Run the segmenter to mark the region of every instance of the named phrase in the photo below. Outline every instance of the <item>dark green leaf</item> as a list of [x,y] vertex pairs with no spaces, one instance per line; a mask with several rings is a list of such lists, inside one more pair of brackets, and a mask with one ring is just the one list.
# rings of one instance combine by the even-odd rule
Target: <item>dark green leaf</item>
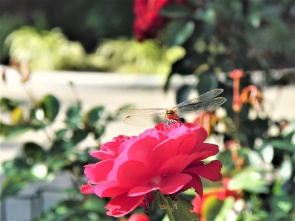
[[176,221],[177,220],[184,220],[197,221],[199,220],[199,216],[195,213],[190,211],[194,210],[193,209],[193,207],[190,201],[187,200],[187,199],[180,195],[177,195],[174,200],[172,200],[169,198],[168,198],[170,206],[171,206],[173,215]]
[[102,116],[104,112],[104,107],[102,106],[98,106],[100,107],[96,107],[90,110],[85,116],[86,121],[92,125],[94,125]]
[[216,17],[215,12],[215,11],[211,9],[208,9],[204,11],[199,11],[199,10],[194,14],[194,18],[198,20],[201,20],[209,24],[214,24],[215,22]]
[[204,72],[199,77],[199,82],[197,86],[197,91],[198,89],[199,94],[202,94],[214,89],[217,88],[218,84],[217,78],[216,77],[214,73]]
[[295,149],[295,145],[294,145],[287,141],[283,140],[282,140],[276,139],[278,140],[274,140],[269,143],[275,148],[284,150],[289,151],[293,153],[294,153]]
[[94,132],[95,139],[99,139],[103,134],[105,130],[105,126],[103,125],[97,125]]
[[19,126],[13,125],[8,125],[1,122],[0,125],[0,133],[3,137],[4,135],[6,139],[10,139],[18,136],[23,134],[31,129],[30,125],[17,125]]
[[34,162],[38,162],[42,160],[45,156],[45,152],[43,148],[39,145],[35,143],[31,142],[28,142],[23,145],[23,156],[26,158],[33,160]]
[[42,109],[43,107],[45,117],[51,121],[52,123],[58,114],[60,106],[60,104],[58,100],[55,96],[51,95],[47,95],[43,98],[42,103]]
[[0,108],[1,106],[4,110],[11,111],[15,108],[19,106],[20,104],[20,103],[10,99],[6,98],[4,98],[4,97],[0,99]]
[[82,117],[80,112],[81,110],[81,106],[79,104],[75,104],[70,107],[69,108],[66,113],[67,117],[66,122],[70,127],[74,128],[78,128],[78,127],[82,120]]
[[177,91],[176,96],[176,100],[177,104],[185,101],[188,100],[190,92],[193,90],[193,87],[190,85],[185,84],[181,86]]
[[53,142],[51,147],[49,151],[48,152],[48,156],[53,157],[61,157],[66,158],[67,156],[67,152],[69,152],[71,153],[73,146],[71,143],[63,140],[58,140]]
[[81,129],[77,129],[73,131],[73,134],[71,139],[74,145],[75,145],[80,142],[84,140],[87,137],[88,133],[87,131]]
[[279,210],[285,211],[283,212],[287,213],[291,210],[293,205],[292,204],[292,196],[283,193],[279,195],[274,195],[271,200],[271,203],[272,207],[277,207],[281,209]]
[[184,18],[188,17],[192,15],[192,10],[185,5],[181,4],[176,4],[170,3],[172,4],[166,4],[160,11],[160,15],[164,17],[173,18]]
[[181,45],[191,36],[193,32],[195,27],[193,22],[189,21],[181,20],[175,20],[170,23],[167,28],[167,37],[166,42],[167,40],[167,45],[170,47],[177,45]]
[[11,175],[17,174],[19,175],[26,171],[30,170],[30,166],[26,160],[27,159],[20,158],[16,158],[14,159],[9,161],[5,161],[2,165],[2,169],[4,174],[8,176]]

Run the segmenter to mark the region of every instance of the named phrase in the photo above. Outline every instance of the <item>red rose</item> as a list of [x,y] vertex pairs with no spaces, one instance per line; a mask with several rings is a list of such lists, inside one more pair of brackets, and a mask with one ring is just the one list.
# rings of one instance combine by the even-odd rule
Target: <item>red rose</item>
[[118,217],[122,216],[130,212],[146,200],[146,195],[152,191],[158,190],[167,195],[181,192],[193,187],[198,194],[202,196],[203,192],[200,176],[213,181],[221,180],[221,164],[217,159],[207,164],[201,161],[218,153],[218,146],[213,144],[204,143],[207,134],[204,128],[188,123],[180,124],[174,123],[166,127],[163,122],[154,128],[146,130],[138,136],[129,137],[123,136],[116,137],[110,142],[104,144],[99,151],[92,152],[91,155],[102,159],[100,162],[85,166],[85,175],[89,180],[87,185],[83,185],[81,189],[81,193],[88,194],[94,193],[100,197],[112,197],[112,200],[104,207],[108,210],[107,215]]

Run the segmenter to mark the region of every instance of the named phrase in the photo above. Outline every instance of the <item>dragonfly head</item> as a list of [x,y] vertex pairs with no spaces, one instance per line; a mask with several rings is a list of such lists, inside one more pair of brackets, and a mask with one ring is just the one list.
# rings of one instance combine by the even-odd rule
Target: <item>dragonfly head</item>
[[169,110],[166,110],[165,115],[166,118],[170,120],[179,118],[177,117],[177,113],[176,110],[171,109],[167,109]]

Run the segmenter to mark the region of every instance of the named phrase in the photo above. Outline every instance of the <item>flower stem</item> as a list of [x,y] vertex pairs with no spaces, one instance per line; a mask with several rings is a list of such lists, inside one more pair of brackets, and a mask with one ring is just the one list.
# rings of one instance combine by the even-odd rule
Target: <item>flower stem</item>
[[175,219],[172,212],[171,206],[168,199],[166,198],[170,196],[167,196],[167,197],[163,195],[159,190],[158,192],[160,197],[164,207],[165,207],[167,214],[168,217],[170,221],[175,221]]

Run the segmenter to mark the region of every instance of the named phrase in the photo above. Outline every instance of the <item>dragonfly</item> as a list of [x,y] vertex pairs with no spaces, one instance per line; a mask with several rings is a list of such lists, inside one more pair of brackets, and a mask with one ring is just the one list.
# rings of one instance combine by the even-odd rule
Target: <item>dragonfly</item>
[[196,116],[209,111],[212,111],[226,102],[226,98],[222,97],[216,97],[223,92],[223,89],[214,89],[195,98],[190,100],[185,101],[172,108],[156,108],[134,109],[119,109],[118,113],[126,117],[122,120],[127,124],[137,126],[153,126],[159,123],[164,122],[168,125],[172,123],[180,122],[182,117],[189,116]]

